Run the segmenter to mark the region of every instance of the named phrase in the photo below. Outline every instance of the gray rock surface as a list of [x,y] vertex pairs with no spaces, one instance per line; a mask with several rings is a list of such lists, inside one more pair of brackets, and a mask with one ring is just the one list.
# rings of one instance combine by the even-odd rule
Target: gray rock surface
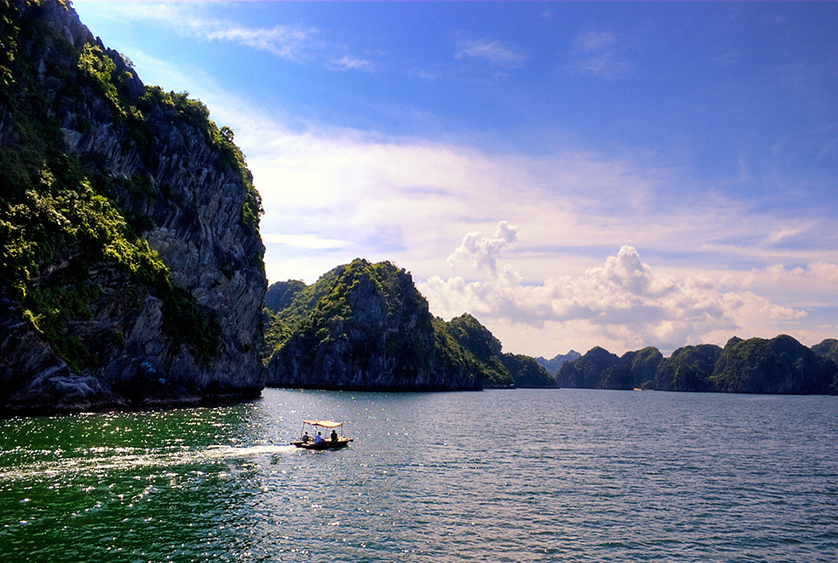
[[310,301],[309,306],[301,308],[295,332],[272,356],[268,368],[267,385],[277,387],[408,391],[475,390],[482,388],[482,367],[471,357],[466,358],[459,346],[447,341],[434,327],[434,319],[429,311],[427,302],[415,288],[410,274],[389,263],[372,264],[358,258],[351,264],[339,267],[323,276],[317,283],[299,296],[294,303]]
[[[98,294],[90,304],[91,316],[74,320],[66,337],[79,339],[95,359],[95,368],[75,371],[23,320],[21,306],[5,288],[0,295],[0,413],[65,412],[120,408],[143,408],[257,396],[264,385],[261,308],[266,285],[263,262],[264,248],[256,226],[244,224],[241,210],[255,195],[237,169],[225,163],[223,156],[201,129],[183,121],[174,107],[157,106],[143,117],[148,137],[144,146],[133,139],[125,124],[115,120],[110,102],[101,95],[88,94],[81,101],[56,99],[53,105],[64,136],[64,150],[116,181],[142,177],[151,186],[146,194],[115,186],[112,196],[125,215],[143,218],[147,228],[140,234],[168,268],[173,285],[188,292],[205,315],[220,324],[217,351],[210,359],[201,357],[185,343],[163,331],[163,301],[154,291],[107,263],[94,264],[89,273],[90,283],[98,287]],[[44,3],[43,18],[78,50],[86,43],[99,43],[72,11],[50,0]],[[0,144],[14,143],[14,118],[0,103]],[[125,88],[141,94],[145,88],[132,69],[124,68],[132,76]],[[39,64],[39,81],[49,97],[51,80],[44,64]],[[49,36],[40,48],[48,50],[61,39]],[[115,52],[105,50],[119,64],[124,64]],[[33,54],[44,63],[46,52]]]

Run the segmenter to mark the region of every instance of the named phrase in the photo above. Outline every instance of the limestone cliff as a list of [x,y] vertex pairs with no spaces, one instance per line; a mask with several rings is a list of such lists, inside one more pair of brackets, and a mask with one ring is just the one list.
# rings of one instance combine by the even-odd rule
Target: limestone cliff
[[780,335],[772,339],[753,338],[744,340],[735,337],[729,340],[720,356],[710,380],[721,391],[756,393],[822,394],[829,393],[836,378],[836,365],[832,360],[819,356],[793,338],[787,335]]
[[556,387],[555,380],[534,358],[502,352],[502,344],[492,333],[470,314],[464,314],[446,323],[440,323],[439,329],[447,334],[478,362],[481,367],[484,388],[547,388]]
[[670,357],[664,358],[656,348],[650,347],[618,357],[599,347],[594,348],[580,358],[563,364],[556,376],[557,383],[565,387],[617,389],[639,388],[674,391],[800,394],[818,394],[835,393],[838,386],[838,365],[827,355],[832,349],[832,341],[828,340],[813,349],[808,348],[789,336],[780,335],[772,339],[753,338],[746,340],[731,338],[724,348],[709,344],[685,347],[675,350]]
[[410,274],[388,262],[374,264],[358,259],[326,274],[311,287],[294,281],[276,283],[269,289],[266,299],[270,312],[266,338],[270,359],[267,384],[273,386],[353,389],[424,390],[471,390],[484,388],[555,387],[555,380],[532,358],[502,353],[500,342],[470,314],[447,321],[431,316],[427,302],[414,285]]
[[[372,264],[359,259],[326,274],[316,283],[296,293],[290,304],[276,315],[267,337],[275,349],[268,366],[267,386],[287,387],[380,390],[480,390],[484,373],[480,365],[443,331],[437,329],[434,323],[442,323],[430,314],[427,302],[415,288],[410,274],[389,263]],[[288,290],[276,285],[276,291]]]
[[67,3],[54,0],[0,3],[0,241],[3,246],[0,269],[0,413],[59,412],[112,408],[142,408],[258,395],[263,386],[261,305],[266,286],[263,261],[264,248],[258,232],[259,198],[231,130],[215,126],[205,105],[186,96],[143,85],[129,61],[94,38]]
[[595,347],[578,359],[563,363],[556,375],[556,383],[563,388],[597,388],[604,373],[615,368],[619,365],[619,358],[615,355],[600,347]]

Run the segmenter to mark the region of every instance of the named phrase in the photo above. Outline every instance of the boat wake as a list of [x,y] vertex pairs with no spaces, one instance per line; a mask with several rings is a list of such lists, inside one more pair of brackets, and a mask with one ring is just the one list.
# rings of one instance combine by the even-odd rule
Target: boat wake
[[276,446],[272,445],[243,447],[238,447],[219,445],[217,446],[210,446],[205,453],[207,458],[228,458],[245,457],[257,455],[286,453],[296,450],[292,445],[288,445]]
[[[49,452],[59,458],[35,461],[0,470],[0,482],[44,476],[52,477],[70,473],[86,473],[91,474],[144,468],[171,467],[194,465],[204,465],[251,458],[268,457],[289,453],[296,449],[290,445],[277,446],[273,445],[244,446],[212,445],[202,449],[185,448],[165,451],[150,451],[139,448],[96,448],[82,449],[62,455],[61,451]],[[32,452],[35,457],[43,452]]]

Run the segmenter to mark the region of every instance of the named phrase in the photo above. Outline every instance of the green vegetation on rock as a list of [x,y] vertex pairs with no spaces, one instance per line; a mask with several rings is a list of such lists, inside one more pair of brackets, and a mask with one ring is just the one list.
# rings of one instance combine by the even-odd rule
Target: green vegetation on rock
[[[187,96],[143,85],[128,59],[106,47],[83,26],[67,1],[27,0],[0,3],[0,308],[0,324],[10,336],[1,341],[0,382],[8,383],[8,408],[25,410],[33,403],[48,413],[51,399],[60,403],[66,395],[84,398],[64,406],[67,410],[126,403],[119,389],[149,389],[160,402],[193,399],[208,389],[219,395],[238,385],[249,393],[261,386],[259,305],[264,288],[263,246],[257,232],[261,203],[231,129],[214,125],[204,104]],[[225,374],[247,365],[246,373]],[[131,382],[138,378],[148,381],[138,386]],[[148,399],[142,392],[135,397],[139,402]]]
[[533,359],[502,354],[500,342],[471,315],[463,315],[447,323],[430,315],[427,302],[415,288],[410,274],[388,262],[376,264],[358,259],[327,273],[311,286],[292,281],[272,285],[266,296],[267,309],[265,335],[271,355],[268,366],[268,385],[313,387],[414,390],[473,389],[485,387],[554,386],[554,380]]
[[812,351],[819,356],[829,359],[838,364],[838,339],[827,339],[813,346]]
[[834,362],[825,358],[819,357],[811,350],[787,335],[781,335],[770,340],[755,338],[744,340],[734,338],[728,342],[718,360],[710,380],[717,389],[724,391],[760,393],[827,393],[835,378],[836,371]]
[[709,379],[722,352],[722,347],[706,344],[694,346],[687,346],[675,350],[671,356],[662,360],[655,375],[654,384],[649,388],[677,391],[711,391],[715,389]]
[[[200,129],[220,155],[216,166],[235,168],[249,192],[242,209],[242,221],[256,231],[261,208],[249,171],[228,127],[220,129],[209,119],[209,110],[200,102],[183,94],[165,93],[158,87],[142,87],[125,58],[98,45],[87,43],[78,51],[43,19],[44,6],[31,0],[23,10],[8,2],[0,3],[0,71],[3,79],[0,112],[14,124],[12,130],[0,131],[0,273],[13,298],[22,303],[22,315],[76,370],[95,366],[95,359],[84,352],[77,338],[65,337],[67,324],[89,314],[86,303],[98,292],[86,273],[98,262],[114,263],[138,282],[155,289],[162,300],[167,332],[177,341],[185,340],[204,361],[210,361],[217,351],[218,322],[203,312],[189,293],[173,286],[166,265],[130,225],[152,225],[152,219],[128,214],[111,195],[115,182],[124,190],[138,194],[153,192],[153,184],[147,176],[112,179],[94,163],[84,163],[68,149],[62,123],[56,118],[68,104],[80,104],[91,89],[106,98],[114,121],[133,143],[143,145],[154,132],[143,116],[160,109],[176,127]],[[76,119],[85,122],[91,119],[80,114]]]
[[580,358],[562,365],[557,375],[557,383],[564,387],[622,389],[641,388],[673,391],[819,394],[834,392],[838,386],[838,366],[828,354],[836,352],[832,341],[826,341],[810,350],[788,335],[781,335],[769,340],[757,338],[745,340],[733,337],[724,348],[708,344],[678,348],[669,358],[664,358],[656,348],[647,348],[618,357],[596,347]]
[[513,377],[503,362],[502,343],[496,338],[470,314],[465,314],[441,325],[442,329],[460,346],[466,351],[481,365],[483,376],[483,386],[497,388],[514,386]]

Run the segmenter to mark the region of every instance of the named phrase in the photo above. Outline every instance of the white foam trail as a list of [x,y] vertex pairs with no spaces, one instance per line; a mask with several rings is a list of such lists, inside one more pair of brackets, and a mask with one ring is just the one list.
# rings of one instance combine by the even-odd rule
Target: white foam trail
[[283,453],[292,451],[296,448],[292,445],[278,446],[262,446],[240,447],[225,446],[210,446],[206,452],[206,458],[213,458],[217,457],[226,458],[244,457],[263,454],[272,454]]
[[212,445],[204,449],[171,451],[165,452],[138,454],[126,454],[117,449],[110,450],[103,448],[97,449],[96,454],[109,453],[113,454],[106,456],[65,458],[52,461],[36,462],[23,467],[0,472],[0,481],[28,478],[44,475],[54,476],[66,473],[85,472],[97,472],[135,468],[180,466],[196,463],[210,463],[221,460],[252,457],[263,455],[274,455],[291,452],[295,449],[292,445],[277,446],[273,445],[245,446]]

